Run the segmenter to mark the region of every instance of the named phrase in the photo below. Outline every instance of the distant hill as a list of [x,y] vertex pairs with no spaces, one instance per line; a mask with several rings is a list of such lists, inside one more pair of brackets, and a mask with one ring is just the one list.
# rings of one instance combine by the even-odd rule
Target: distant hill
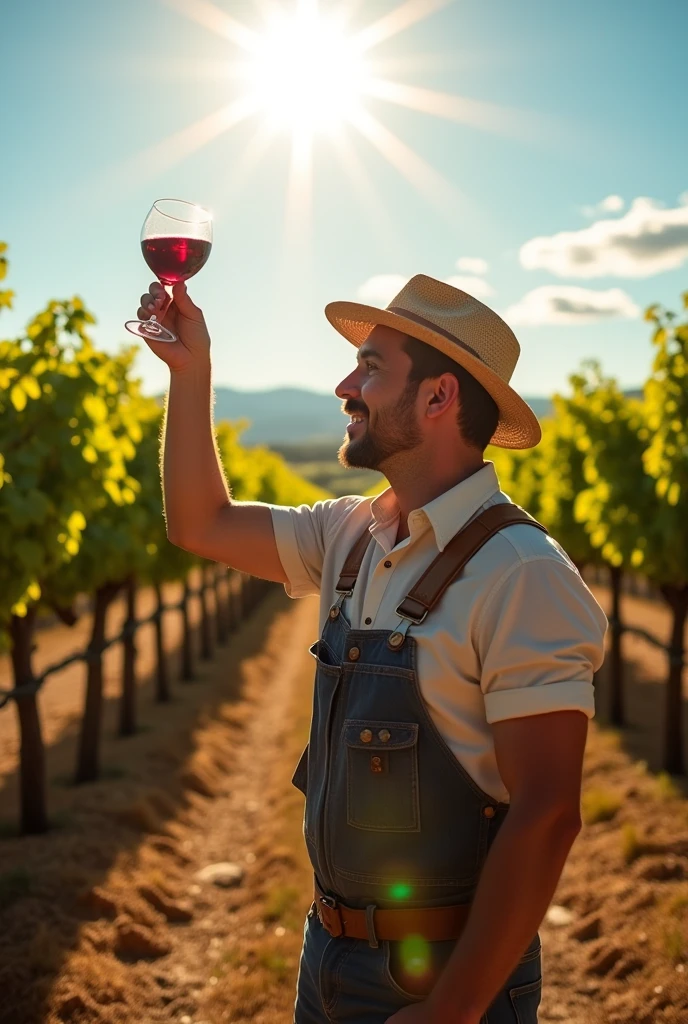
[[[242,391],[218,385],[215,390],[214,421],[246,419],[252,422],[241,439],[248,444],[283,444],[329,442],[343,439],[347,421],[341,410],[341,401],[334,396],[304,389],[288,387],[262,391]],[[546,416],[552,407],[549,398],[526,398],[538,417]],[[162,403],[162,394],[155,398]]]

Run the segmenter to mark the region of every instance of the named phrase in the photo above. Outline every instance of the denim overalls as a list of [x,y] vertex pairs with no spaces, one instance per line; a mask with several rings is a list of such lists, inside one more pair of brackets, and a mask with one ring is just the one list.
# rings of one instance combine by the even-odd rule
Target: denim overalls
[[[407,620],[395,630],[352,630],[346,617],[344,593],[329,613],[321,638],[310,648],[317,664],[310,740],[294,773],[293,784],[305,794],[304,838],[320,889],[355,908],[431,907],[471,902],[485,857],[509,809],[482,790],[466,772],[439,733],[421,696],[416,668],[417,647]],[[319,921],[314,902],[307,916],[297,986],[294,1024],[381,1024],[402,1007],[423,1000],[449,957],[456,941],[426,942],[419,935],[397,942],[366,940],[331,936]],[[507,982],[482,1019],[481,1024],[536,1024],[542,985],[540,939],[537,933]]]

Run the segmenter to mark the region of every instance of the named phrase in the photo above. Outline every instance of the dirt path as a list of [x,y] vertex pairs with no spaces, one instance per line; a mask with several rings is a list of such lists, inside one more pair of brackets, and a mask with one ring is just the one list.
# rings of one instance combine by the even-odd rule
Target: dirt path
[[[68,794],[69,826],[39,840],[4,840],[0,852],[21,891],[21,866],[30,873],[28,893],[14,892],[0,940],[0,1022],[10,1024],[218,1024],[247,1021],[257,1024],[289,1024],[303,920],[310,898],[310,875],[300,834],[302,800],[289,781],[307,732],[313,666],[306,650],[316,633],[316,601],[290,602],[276,590],[205,674],[202,685],[187,688],[150,733],[135,738],[129,749],[127,777]],[[540,1019],[545,1024],[684,1024],[688,1019],[688,807],[669,784],[629,757],[624,736],[592,722],[586,754],[584,804],[587,822],[573,848],[546,921],[542,923],[544,988]],[[220,860],[234,863],[244,872],[239,884],[225,889],[196,877],[199,870]]]

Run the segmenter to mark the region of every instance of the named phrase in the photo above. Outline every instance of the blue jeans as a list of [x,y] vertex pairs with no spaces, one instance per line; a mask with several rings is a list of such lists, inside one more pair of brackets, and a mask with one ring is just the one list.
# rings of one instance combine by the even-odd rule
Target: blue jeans
[[[395,946],[400,944],[381,941],[378,948],[373,948],[365,941],[343,937],[333,938],[324,928],[311,906],[304,928],[304,940],[299,969],[294,1017],[294,1024],[382,1024],[403,1007],[422,1000],[424,996],[411,994],[400,985]],[[504,987],[482,1018],[481,1024],[537,1024],[537,1014],[542,987],[540,936],[536,936]],[[432,958],[438,971],[444,966],[454,944],[453,940],[449,942],[432,943]]]

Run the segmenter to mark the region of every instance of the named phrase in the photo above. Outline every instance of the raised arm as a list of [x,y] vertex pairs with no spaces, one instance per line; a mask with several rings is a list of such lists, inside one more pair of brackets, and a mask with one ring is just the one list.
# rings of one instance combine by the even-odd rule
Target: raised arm
[[[231,497],[231,484],[224,476],[213,432],[210,341],[202,312],[188,296],[185,285],[181,283],[173,288],[174,301],[163,320],[181,339],[172,343],[145,339],[152,351],[170,367],[171,374],[161,445],[161,472],[167,535],[172,543],[193,553],[263,578],[285,583],[287,579],[278,554],[270,508],[260,503],[234,502]],[[154,281],[142,297],[138,314],[141,319],[150,317],[160,307],[165,296],[161,285]]]

